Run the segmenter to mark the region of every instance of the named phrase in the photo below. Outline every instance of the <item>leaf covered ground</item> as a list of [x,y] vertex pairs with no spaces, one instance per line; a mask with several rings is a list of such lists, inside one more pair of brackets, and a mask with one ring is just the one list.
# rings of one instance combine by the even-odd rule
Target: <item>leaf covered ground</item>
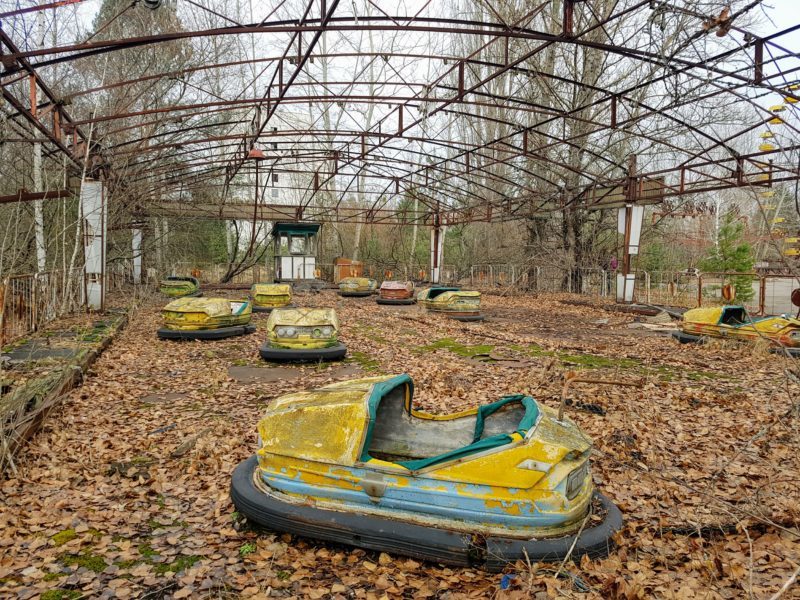
[[[681,346],[659,332],[633,326],[634,316],[566,303],[558,296],[518,297],[483,296],[487,322],[465,325],[418,309],[379,307],[370,299],[341,299],[327,292],[295,298],[299,305],[336,306],[350,357],[344,366],[291,368],[294,376],[268,382],[246,368],[263,366],[257,354],[264,333],[217,342],[159,342],[154,333],[159,324],[158,300],[144,306],[94,366],[83,386],[71,393],[19,458],[19,476],[0,482],[0,596],[47,599],[91,597],[510,598],[561,596],[579,598],[769,598],[800,566],[800,459],[798,455],[798,381],[793,363],[757,347],[732,345]],[[232,469],[255,450],[255,426],[265,406],[278,395],[361,374],[410,372],[415,381],[418,406],[442,413],[491,401],[506,393],[525,392],[553,407],[559,405],[564,375],[571,371],[597,379],[642,383],[638,388],[574,383],[568,413],[595,441],[593,468],[596,485],[622,508],[626,521],[615,551],[606,559],[563,565],[510,565],[503,575],[449,567],[252,529],[239,521],[227,494]],[[798,596],[797,588],[789,588],[783,597]]]

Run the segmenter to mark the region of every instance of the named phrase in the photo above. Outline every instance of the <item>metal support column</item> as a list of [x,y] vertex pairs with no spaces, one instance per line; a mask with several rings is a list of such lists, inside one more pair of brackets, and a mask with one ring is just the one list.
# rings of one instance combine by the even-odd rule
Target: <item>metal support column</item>
[[623,258],[620,271],[617,275],[617,283],[616,298],[617,302],[632,303],[634,298],[635,274],[632,268],[632,257],[638,254],[643,219],[644,207],[635,204],[640,197],[639,188],[639,179],[636,175],[636,156],[632,154],[629,158],[628,177],[625,188],[626,206],[618,208],[618,232],[624,236],[623,247]]
[[105,200],[103,182],[86,179],[82,183],[80,197],[83,228],[85,266],[84,264],[84,281],[85,301],[88,308],[95,310],[104,310],[105,293],[105,282],[107,208]]
[[433,215],[433,227],[431,231],[431,242],[430,246],[431,260],[431,283],[438,284],[441,280],[441,267],[443,255],[444,235],[446,232],[446,227],[442,228],[439,212]]
[[137,228],[132,230],[132,256],[133,278],[134,284],[140,284],[142,281],[142,230]]

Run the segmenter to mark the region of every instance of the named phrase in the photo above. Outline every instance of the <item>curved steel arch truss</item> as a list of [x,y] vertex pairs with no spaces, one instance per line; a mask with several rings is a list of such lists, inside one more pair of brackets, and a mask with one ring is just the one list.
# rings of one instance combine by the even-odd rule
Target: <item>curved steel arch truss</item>
[[[800,24],[766,37],[748,31],[752,2],[704,2],[705,14],[681,1],[630,0],[599,2],[564,0],[557,15],[550,4],[417,0],[388,10],[369,0],[278,0],[261,4],[258,14],[224,13],[200,1],[159,7],[152,15],[153,30],[143,31],[127,13],[97,16],[93,32],[34,49],[24,35],[35,8],[5,12],[12,25],[1,30],[3,115],[15,134],[46,141],[46,157],[64,156],[76,174],[87,170],[107,177],[141,211],[170,202],[208,206],[264,204],[268,188],[294,215],[315,214],[343,220],[383,218],[415,197],[423,207],[414,219],[444,222],[515,219],[571,206],[608,207],[608,190],[625,189],[629,201],[648,201],[748,185],[768,185],[800,178],[794,153],[798,144],[796,55],[783,42]],[[779,143],[768,151],[755,152],[754,133],[770,129]],[[55,2],[40,6],[52,18],[76,19],[76,32],[87,27]],[[630,155],[638,156],[638,171],[628,170]],[[637,196],[637,191],[655,185],[659,192]]]

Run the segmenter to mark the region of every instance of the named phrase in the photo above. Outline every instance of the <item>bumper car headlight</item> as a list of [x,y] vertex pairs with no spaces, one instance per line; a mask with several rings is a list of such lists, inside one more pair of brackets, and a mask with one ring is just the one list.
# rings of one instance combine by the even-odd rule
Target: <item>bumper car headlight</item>
[[581,490],[584,482],[588,474],[588,460],[580,466],[572,471],[567,478],[566,495],[569,500],[573,500]]
[[793,342],[800,343],[800,330],[790,331],[788,338]]
[[278,327],[274,330],[277,337],[284,338],[292,338],[297,337],[298,333],[297,329],[293,327]]
[[329,338],[333,332],[332,327],[326,326],[321,327],[314,327],[311,333],[311,336],[316,339],[322,339]]

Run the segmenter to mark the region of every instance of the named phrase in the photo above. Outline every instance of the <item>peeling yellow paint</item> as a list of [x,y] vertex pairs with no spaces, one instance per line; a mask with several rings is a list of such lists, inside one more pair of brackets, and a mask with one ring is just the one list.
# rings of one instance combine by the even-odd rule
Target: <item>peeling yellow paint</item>
[[[317,349],[329,347],[336,344],[338,338],[339,324],[338,318],[334,309],[324,308],[315,309],[309,308],[277,308],[271,313],[266,325],[269,344],[276,347],[303,349]],[[313,337],[312,332],[313,328],[323,327],[328,326],[333,327],[333,335],[325,338]],[[277,333],[278,327],[291,327],[299,331],[295,337],[280,337]]]
[[222,298],[208,298],[184,297],[169,302],[162,310],[162,316],[165,324],[168,328],[186,330],[197,330],[244,325],[250,322],[252,314],[251,305],[246,301],[233,301]]
[[[554,488],[562,486],[570,473],[586,463],[592,442],[569,420],[557,421],[555,412],[541,405],[539,423],[524,437],[516,432],[512,436],[512,442],[450,463],[435,464],[413,475],[398,464],[373,458],[364,464],[360,462],[364,440],[369,422],[369,399],[374,385],[387,380],[392,376],[380,376],[335,383],[316,390],[300,392],[280,397],[270,405],[267,416],[258,424],[261,446],[258,453],[260,467],[265,474],[275,473],[320,488],[320,496],[303,497],[320,503],[329,500],[323,488],[360,491],[368,489],[360,478],[364,468],[377,473],[380,481],[396,488],[411,488],[420,492],[438,492],[458,495],[481,502],[489,509],[517,516],[533,505],[545,512],[562,513],[571,520],[585,513],[593,490],[589,473],[575,498],[569,501]],[[437,420],[461,418],[476,415],[475,409],[441,417],[413,410],[415,416]],[[542,470],[520,467],[526,460],[528,465],[541,466]]]
[[254,284],[251,288],[251,295],[254,305],[260,307],[268,307],[272,308],[285,306],[291,303],[292,297],[292,289],[290,284]]
[[785,345],[792,347],[800,346],[800,333],[796,339],[790,334],[800,331],[800,320],[792,317],[779,316],[753,319],[749,322],[737,326],[720,323],[724,307],[709,307],[689,310],[684,314],[680,327],[682,331],[695,335],[746,340],[753,341],[762,337],[775,340]]

